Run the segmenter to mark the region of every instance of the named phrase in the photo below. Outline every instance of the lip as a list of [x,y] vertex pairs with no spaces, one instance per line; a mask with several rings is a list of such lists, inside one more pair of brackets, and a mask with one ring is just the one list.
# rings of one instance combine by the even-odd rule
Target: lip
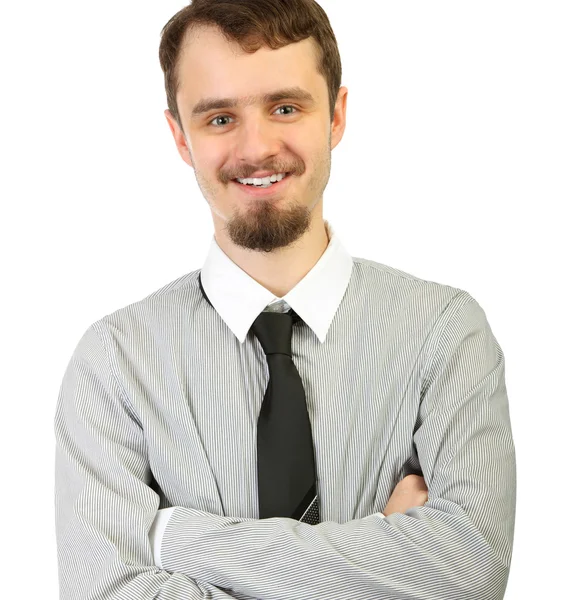
[[264,189],[249,185],[242,184],[234,180],[230,182],[241,189],[239,191],[254,197],[265,197],[272,196],[283,191],[285,187],[291,178],[291,173],[286,176],[279,182],[277,182],[269,187]]

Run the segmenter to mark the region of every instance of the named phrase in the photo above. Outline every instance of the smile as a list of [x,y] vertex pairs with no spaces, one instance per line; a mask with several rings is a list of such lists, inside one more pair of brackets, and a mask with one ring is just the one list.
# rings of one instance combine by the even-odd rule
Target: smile
[[257,197],[264,196],[271,196],[284,190],[291,180],[291,174],[286,174],[281,180],[273,182],[271,180],[268,185],[255,185],[248,183],[241,183],[236,180],[232,181],[233,185],[242,192],[248,195]]

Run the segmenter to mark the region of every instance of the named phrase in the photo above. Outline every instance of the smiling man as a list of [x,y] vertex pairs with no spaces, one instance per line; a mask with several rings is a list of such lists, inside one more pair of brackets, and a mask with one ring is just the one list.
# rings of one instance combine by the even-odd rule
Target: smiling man
[[422,279],[378,262],[351,256],[323,216],[323,195],[329,178],[331,152],[343,138],[348,90],[341,86],[341,65],[336,41],[325,12],[312,0],[195,0],[166,23],[159,48],[169,107],[165,114],[179,154],[192,169],[212,214],[215,232],[202,267],[91,324],[78,343],[62,381],[56,413],[56,520],[61,600],[187,600],[192,599],[329,600],[495,600],[503,598],[510,567],[515,519],[515,454],[509,416],[503,353],[478,302],[464,290]]

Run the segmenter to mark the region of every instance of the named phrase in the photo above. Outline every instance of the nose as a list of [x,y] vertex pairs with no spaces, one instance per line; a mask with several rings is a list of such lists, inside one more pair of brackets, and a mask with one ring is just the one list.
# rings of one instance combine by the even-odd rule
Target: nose
[[257,115],[251,115],[244,119],[237,131],[236,154],[236,158],[239,163],[252,165],[256,167],[263,165],[273,157],[280,153],[281,145],[279,134],[278,124],[271,123],[261,116]]

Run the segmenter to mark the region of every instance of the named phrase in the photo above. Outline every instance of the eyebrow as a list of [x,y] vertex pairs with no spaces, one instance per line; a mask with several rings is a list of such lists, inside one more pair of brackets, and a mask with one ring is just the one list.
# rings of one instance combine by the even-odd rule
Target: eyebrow
[[259,95],[251,95],[238,98],[208,98],[202,99],[193,107],[191,115],[193,119],[201,115],[212,110],[234,108],[241,104],[247,106],[259,102],[267,104],[290,99],[295,100],[313,105],[315,104],[314,98],[310,93],[299,87],[290,87]]

